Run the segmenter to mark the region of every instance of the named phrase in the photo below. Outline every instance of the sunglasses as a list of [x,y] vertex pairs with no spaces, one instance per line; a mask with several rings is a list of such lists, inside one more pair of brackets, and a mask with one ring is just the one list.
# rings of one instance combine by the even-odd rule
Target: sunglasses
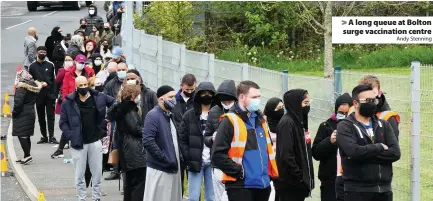
[[374,103],[376,106],[379,102],[379,99],[375,98],[368,98],[364,99],[359,99],[360,104],[361,102],[366,103]]

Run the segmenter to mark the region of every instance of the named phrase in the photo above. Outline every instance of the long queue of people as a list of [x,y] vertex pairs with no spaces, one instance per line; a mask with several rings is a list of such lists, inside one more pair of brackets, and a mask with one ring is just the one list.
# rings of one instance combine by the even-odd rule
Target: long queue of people
[[[129,69],[121,47],[111,46],[110,40],[103,38],[111,33],[99,33],[96,24],[101,24],[95,6],[89,6],[89,17],[80,21],[80,28],[72,37],[69,33],[63,37],[61,27],[55,27],[44,46],[35,47],[37,36],[35,28],[28,29],[29,36],[25,40],[25,69],[17,73],[13,113],[13,136],[17,136],[24,152],[24,157],[16,162],[26,165],[32,162],[30,138],[33,134],[36,119],[35,104],[42,136],[38,144],[50,143],[59,144],[57,150],[51,155],[53,159],[63,157],[64,148],[70,148],[73,161],[75,182],[78,200],[87,200],[86,187],[92,186],[92,200],[99,200],[106,194],[101,191],[102,172],[113,170],[105,180],[123,179],[123,193],[125,201],[151,200],[180,201],[185,197],[184,180],[187,180],[188,200],[199,201],[203,182],[205,201],[268,201],[301,201],[310,196],[315,186],[313,158],[320,161],[319,170],[320,189],[322,201],[344,200],[349,201],[392,201],[392,163],[400,159],[398,139],[400,116],[391,110],[380,87],[380,81],[374,76],[364,76],[350,94],[346,93],[336,99],[334,111],[329,119],[320,124],[314,141],[309,132],[310,93],[303,89],[293,89],[286,92],[282,98],[274,97],[268,100],[262,113],[260,109],[261,101],[260,87],[253,81],[242,81],[236,86],[234,80],[224,80],[217,88],[210,82],[198,82],[193,74],[183,75],[178,92],[171,86],[163,85],[155,92],[145,86],[139,72],[134,69]],[[55,114],[60,115],[59,126],[62,133],[59,143],[54,137]]]

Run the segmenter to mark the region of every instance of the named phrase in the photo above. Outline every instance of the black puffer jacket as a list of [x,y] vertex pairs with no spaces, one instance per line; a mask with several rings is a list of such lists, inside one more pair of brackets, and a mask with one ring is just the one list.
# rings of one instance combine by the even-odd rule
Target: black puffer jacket
[[13,121],[13,127],[12,136],[24,137],[33,136],[34,132],[35,122],[36,118],[35,113],[35,105],[38,94],[42,88],[42,83],[38,82],[30,81],[24,82],[18,82],[16,92],[14,98],[14,104],[12,113]]
[[212,148],[213,142],[213,135],[217,130],[220,123],[219,121],[219,117],[223,114],[228,112],[230,110],[225,110],[222,106],[220,102],[218,97],[222,95],[233,97],[233,100],[237,101],[236,93],[236,89],[235,82],[232,80],[224,80],[219,86],[217,90],[216,99],[216,103],[214,107],[213,106],[209,112],[209,114],[208,119],[204,136],[205,144],[207,147]]
[[143,145],[142,138],[142,132],[143,122],[138,112],[138,108],[136,103],[132,101],[128,100],[127,101],[123,101],[113,106],[109,112],[108,116],[113,116],[115,119],[118,132],[119,136],[119,160],[122,170],[127,171],[133,170],[139,168],[146,167],[146,153]]
[[96,14],[98,14],[97,10],[98,11],[97,7],[95,5],[91,5],[87,8],[93,8],[95,9],[95,13],[92,15],[89,14],[83,18],[87,21],[86,34],[86,35],[90,35],[90,34],[92,31],[93,26],[96,25],[98,28],[98,26],[102,26],[104,22],[102,17],[101,17]]
[[279,178],[274,181],[276,189],[286,189],[296,186],[300,189],[299,194],[306,197],[309,195],[314,187],[314,174],[311,149],[311,142],[307,143],[304,131],[303,120],[303,116],[301,104],[306,90],[300,89],[294,89],[285,93],[283,99],[287,112],[281,119],[277,127],[276,156],[276,160],[279,172]]
[[212,83],[208,82],[203,82],[199,84],[199,85],[195,93],[194,98],[194,104],[193,109],[188,110],[184,115],[178,131],[181,139],[181,144],[182,152],[186,160],[186,164],[189,171],[196,172],[200,172],[202,164],[202,154],[204,146],[204,138],[202,130],[203,129],[200,121],[201,109],[201,105],[198,101],[199,96],[198,94],[203,91],[210,91],[216,93],[215,89]]
[[141,99],[141,106],[143,123],[148,112],[158,105],[157,97],[155,92],[149,88],[147,88],[143,83],[141,86],[141,95],[140,93]]

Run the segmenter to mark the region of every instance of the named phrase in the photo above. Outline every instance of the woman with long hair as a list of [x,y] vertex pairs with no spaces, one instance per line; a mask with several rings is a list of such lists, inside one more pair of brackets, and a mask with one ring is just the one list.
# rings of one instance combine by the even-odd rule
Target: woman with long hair
[[34,135],[35,119],[36,121],[35,108],[36,98],[38,94],[42,88],[43,83],[40,82],[33,79],[31,75],[25,70],[21,70],[17,75],[18,82],[14,99],[14,103],[12,115],[13,126],[12,131],[12,136],[17,136],[18,138],[24,153],[24,157],[16,162],[26,165],[33,161],[32,157],[30,154],[31,145],[31,141],[30,137]]

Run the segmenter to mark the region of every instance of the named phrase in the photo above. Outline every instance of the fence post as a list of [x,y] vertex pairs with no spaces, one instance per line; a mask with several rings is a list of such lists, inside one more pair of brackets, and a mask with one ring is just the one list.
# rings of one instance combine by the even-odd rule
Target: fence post
[[289,81],[288,70],[283,70],[282,73],[282,95],[289,90],[289,83],[288,83]]
[[334,93],[333,91],[334,96],[334,100],[336,100],[336,98],[342,94],[342,68],[340,66],[336,66],[334,69]]
[[214,83],[215,70],[214,66],[215,54],[209,54],[208,67],[208,81]]
[[162,51],[162,43],[163,39],[162,36],[158,36],[157,39],[157,48],[158,46],[157,55],[157,68],[158,66],[157,73],[158,71],[157,78],[157,83],[158,83],[157,87],[160,87],[162,84],[162,74],[163,69],[162,64],[163,61],[161,60],[163,59],[162,56],[163,56]]
[[249,64],[247,63],[243,63],[242,66],[242,80],[240,81],[248,80],[249,78]]
[[138,15],[141,19],[142,15],[143,9],[142,11],[143,7],[143,2],[141,1],[136,1],[136,12],[138,12]]
[[411,64],[411,109],[412,113],[411,126],[412,139],[411,140],[411,185],[411,201],[420,201],[420,135],[421,125],[420,110],[421,105],[420,101],[421,96],[420,87],[420,65],[421,65],[419,61],[413,61]]

